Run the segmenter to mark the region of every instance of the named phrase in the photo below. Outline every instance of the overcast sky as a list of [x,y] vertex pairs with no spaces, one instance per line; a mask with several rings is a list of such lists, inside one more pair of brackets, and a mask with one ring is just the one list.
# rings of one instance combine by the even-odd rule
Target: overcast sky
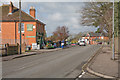
[[[78,11],[82,11],[83,6],[84,8],[84,3],[82,2],[22,2],[22,10],[27,13],[29,14],[29,12],[30,6],[34,6],[36,10],[36,18],[40,20],[41,21],[46,24],[46,26],[47,36],[51,36],[53,31],[55,31],[55,29],[59,26],[64,26],[64,25],[68,27],[71,34],[76,34],[80,32],[89,31],[94,31],[98,30],[94,27],[92,27],[88,26],[90,27],[80,25],[79,22],[80,24],[81,13],[78,13]],[[13,2],[14,6],[18,7],[18,2]],[[7,4],[10,2],[8,2],[4,3]],[[3,3],[3,2],[0,4],[1,6]]]

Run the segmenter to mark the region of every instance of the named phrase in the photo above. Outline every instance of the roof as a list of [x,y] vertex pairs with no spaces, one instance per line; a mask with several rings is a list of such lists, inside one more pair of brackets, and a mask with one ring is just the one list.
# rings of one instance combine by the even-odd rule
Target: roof
[[89,33],[90,37],[98,37],[102,36],[101,33]]
[[82,37],[86,37],[86,34],[81,34]]
[[[9,6],[11,5],[3,5],[1,6],[0,7],[0,12],[2,9],[2,13],[0,13],[0,15],[3,15],[1,16],[0,17],[0,21],[4,22],[7,21],[11,21],[9,22],[14,21],[19,21],[19,9],[17,7],[13,6],[13,12],[10,16],[9,13]],[[41,23],[43,24],[45,23],[40,22],[42,21],[37,20],[28,14],[21,10],[21,21],[29,21],[36,22],[36,21]]]
[[96,38],[91,40],[94,40],[92,41],[101,40],[97,38]]

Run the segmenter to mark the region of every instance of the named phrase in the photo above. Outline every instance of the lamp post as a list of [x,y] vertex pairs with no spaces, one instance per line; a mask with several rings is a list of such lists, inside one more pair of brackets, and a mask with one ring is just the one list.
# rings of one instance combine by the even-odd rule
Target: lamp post
[[112,48],[113,49],[112,52],[113,50],[112,55],[112,59],[114,60],[115,59],[114,46],[114,0],[113,1],[113,33],[112,31],[113,35],[113,39]]
[[21,37],[21,0],[19,0],[19,22],[20,34],[20,49],[19,54],[23,53],[22,52],[21,45],[22,40]]

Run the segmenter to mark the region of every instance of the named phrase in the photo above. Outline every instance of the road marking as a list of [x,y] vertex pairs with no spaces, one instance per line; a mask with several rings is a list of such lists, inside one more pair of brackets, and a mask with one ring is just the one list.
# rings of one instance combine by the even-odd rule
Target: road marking
[[16,70],[21,70],[27,67],[22,67]]
[[81,78],[85,73],[84,71],[78,78]]

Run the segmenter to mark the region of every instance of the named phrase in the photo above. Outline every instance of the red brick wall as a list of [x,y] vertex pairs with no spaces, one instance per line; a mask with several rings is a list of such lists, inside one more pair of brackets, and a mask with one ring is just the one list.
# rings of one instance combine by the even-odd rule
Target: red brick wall
[[2,32],[2,39],[15,39],[15,22],[2,22],[1,26]]
[[39,23],[37,23],[37,32],[45,33],[44,32],[44,25],[42,25]]
[[[2,39],[2,35],[0,30],[0,39]],[[1,23],[0,21],[0,25],[1,27]]]
[[[29,38],[26,36],[36,36],[36,26],[36,22],[21,22],[24,23],[24,32],[22,32],[22,39],[24,39],[28,40],[28,44],[31,45],[33,44],[31,43],[36,43],[36,37],[35,38],[33,37],[29,37]],[[27,31],[27,24],[33,24],[34,27],[35,25],[35,28],[33,28],[33,31]],[[17,39],[21,38],[19,37],[20,35],[18,31],[18,26],[19,22],[17,22],[17,30],[16,28],[17,32]]]
[[[45,31],[45,26],[43,24],[37,23],[37,27],[36,31],[42,33],[46,34],[45,33],[44,29]],[[45,34],[43,37],[45,38]]]
[[35,15],[36,11],[37,10],[33,9],[28,10],[30,11],[30,15],[35,18],[36,16]]
[[[32,22],[21,22],[24,23],[24,32],[22,32],[22,42],[26,42],[27,44],[32,45],[32,43],[36,43],[36,35],[36,31],[39,32],[40,32],[44,33],[44,24],[42,27],[40,23]],[[14,40],[14,44],[15,43],[15,39],[19,40],[16,42],[19,43],[20,35],[20,33],[18,31],[18,26],[19,22],[2,22],[1,26],[2,30],[1,33],[2,33],[1,37],[2,35],[2,39],[7,39],[5,40],[10,39]],[[27,24],[34,24],[32,25],[36,27],[32,29],[34,30],[32,31],[27,31]],[[35,36],[35,37],[25,37],[27,36]],[[14,30],[16,29],[16,31]],[[15,27],[16,25],[16,28]]]
[[104,40],[109,40],[109,37],[104,37]]
[[[3,40],[6,40],[6,41],[11,39],[12,41],[14,41],[15,44],[15,37],[18,41],[17,41],[19,43],[19,40],[18,39],[20,39],[20,35],[19,35],[20,33],[18,32],[18,24],[19,22],[16,22],[16,23],[15,22],[2,22],[1,27],[2,29],[1,29],[2,31],[1,30],[2,38]],[[36,22],[21,22],[24,23],[24,33],[21,34],[24,34],[24,36],[22,35],[22,39],[24,39],[24,40],[22,40],[23,42],[24,40],[28,40],[28,44],[30,44],[31,45],[32,43],[36,43],[36,37],[35,38],[32,37],[32,38],[28,38],[26,36],[36,36]],[[27,24],[33,24],[35,26],[35,29],[33,29],[33,31],[27,31]],[[15,25],[16,25],[16,31],[15,31]],[[15,34],[15,32],[17,33]],[[15,36],[15,35],[17,35]],[[9,43],[9,41],[8,42]],[[12,42],[13,43],[13,42]],[[3,43],[4,44],[4,43]]]

